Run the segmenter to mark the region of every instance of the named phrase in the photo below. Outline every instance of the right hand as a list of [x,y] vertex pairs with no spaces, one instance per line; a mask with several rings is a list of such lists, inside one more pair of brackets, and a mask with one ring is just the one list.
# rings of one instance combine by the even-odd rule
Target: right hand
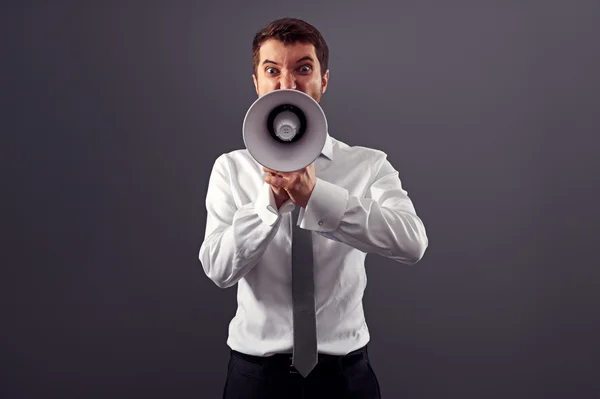
[[[271,189],[273,192],[276,204],[278,210],[283,204],[285,202],[290,198],[288,193],[285,189],[277,187],[270,185]],[[269,172],[268,171],[268,175],[277,176],[281,177],[281,175],[276,175],[275,173]]]

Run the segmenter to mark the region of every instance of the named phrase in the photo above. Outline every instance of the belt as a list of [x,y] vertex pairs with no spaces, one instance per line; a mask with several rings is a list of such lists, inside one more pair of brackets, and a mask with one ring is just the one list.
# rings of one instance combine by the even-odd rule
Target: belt
[[[243,353],[234,350],[230,350],[232,355],[244,360],[270,367],[288,367],[290,373],[294,374],[298,373],[292,364],[293,356],[291,353],[279,353],[268,356],[256,356]],[[318,355],[318,361],[317,365],[322,364],[327,364],[334,367],[342,367],[353,364],[365,358],[368,358],[367,345],[364,346],[345,355],[336,355],[320,353]]]

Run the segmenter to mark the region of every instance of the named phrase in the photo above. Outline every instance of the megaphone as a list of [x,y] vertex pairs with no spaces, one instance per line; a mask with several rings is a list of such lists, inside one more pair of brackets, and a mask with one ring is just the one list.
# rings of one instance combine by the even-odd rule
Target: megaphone
[[290,89],[279,89],[267,93],[259,97],[249,108],[244,118],[242,130],[244,143],[248,151],[254,160],[263,166],[277,171],[288,172],[300,170],[311,164],[320,154],[326,142],[328,129],[326,117],[320,105],[309,95],[301,91]]

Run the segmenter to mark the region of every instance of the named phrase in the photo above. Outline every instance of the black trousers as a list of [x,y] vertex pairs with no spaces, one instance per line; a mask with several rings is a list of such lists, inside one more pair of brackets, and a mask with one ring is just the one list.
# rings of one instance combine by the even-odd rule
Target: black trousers
[[319,361],[311,373],[304,379],[291,365],[291,354],[279,354],[268,357],[258,357],[248,355],[232,350],[230,356],[226,381],[222,398],[227,399],[357,399],[380,399],[381,395],[378,381],[370,362],[366,346],[345,356],[319,355]]

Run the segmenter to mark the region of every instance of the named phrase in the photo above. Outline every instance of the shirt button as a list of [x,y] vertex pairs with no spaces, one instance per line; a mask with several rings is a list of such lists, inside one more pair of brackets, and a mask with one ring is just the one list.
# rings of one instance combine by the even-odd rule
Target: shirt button
[[321,220],[320,219],[318,223],[320,227],[321,226],[323,225],[323,221]]

